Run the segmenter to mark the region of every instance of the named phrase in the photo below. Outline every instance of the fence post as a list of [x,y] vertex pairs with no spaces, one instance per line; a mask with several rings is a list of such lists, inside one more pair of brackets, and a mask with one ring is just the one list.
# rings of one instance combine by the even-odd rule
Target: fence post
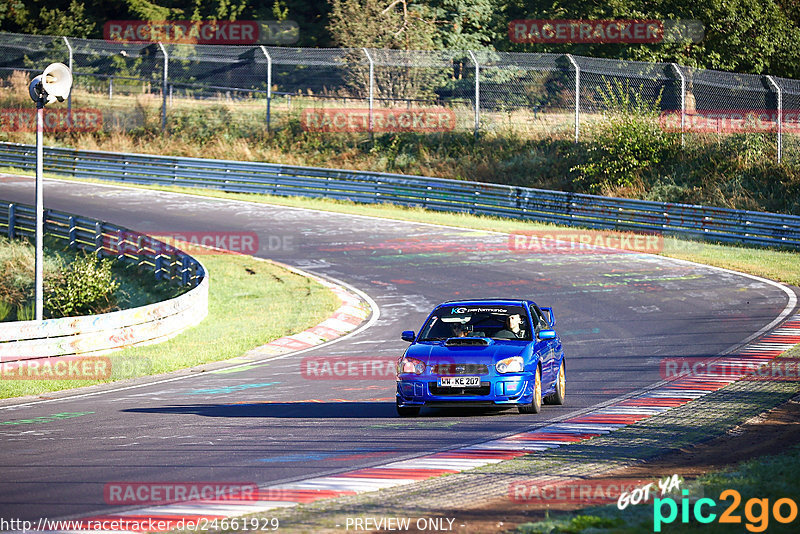
[[468,52],[475,65],[475,95],[474,118],[474,134],[476,141],[479,135],[480,119],[480,83],[479,85],[480,68],[479,63],[473,51],[469,50]]
[[767,75],[766,78],[769,83],[774,89],[777,94],[777,108],[778,113],[777,122],[777,162],[781,164],[782,158],[782,113],[783,109],[782,96],[782,90],[771,75]]
[[580,67],[570,54],[566,54],[567,59],[569,60],[575,70],[575,100],[574,121],[575,143],[578,143],[579,139],[580,102]]
[[680,100],[681,106],[681,143],[683,147],[685,143],[684,135],[685,129],[686,107],[685,97],[686,93],[686,82],[685,77],[680,69],[679,65],[675,63],[670,63],[680,79],[681,83],[681,96]]
[[8,207],[8,239],[15,239],[16,212],[16,207],[14,203],[10,203]]
[[95,250],[95,254],[97,258],[102,258],[102,250],[103,246],[102,239],[103,239],[101,222],[97,221],[95,224],[95,235],[94,240]]
[[369,52],[366,47],[361,50],[363,50],[369,62],[369,128],[371,138],[374,134],[373,129],[373,114],[374,92],[374,63]]
[[154,274],[156,280],[161,280],[162,276],[161,272],[163,267],[163,258],[160,253],[155,257],[154,266]]
[[76,227],[74,217],[70,216],[68,219],[69,227],[68,234],[69,244],[69,248],[76,248]]
[[267,60],[267,96],[266,119],[266,128],[268,133],[270,131],[271,113],[271,101],[272,69],[272,61],[271,56],[264,45],[261,45],[260,47]]
[[190,280],[190,269],[191,267],[189,257],[185,255],[182,256],[181,275],[181,280],[183,285],[188,285]]
[[[69,54],[68,61],[68,67],[71,73],[73,72],[73,49],[66,36],[62,36],[63,39],[68,49]],[[67,124],[71,129],[72,125],[72,106],[71,104],[72,92],[71,90],[67,98]],[[74,72],[73,74],[73,80],[74,78]]]
[[167,94],[168,72],[168,55],[164,46],[161,42],[157,42],[164,56],[164,59],[162,81],[162,128],[162,132],[166,130]]

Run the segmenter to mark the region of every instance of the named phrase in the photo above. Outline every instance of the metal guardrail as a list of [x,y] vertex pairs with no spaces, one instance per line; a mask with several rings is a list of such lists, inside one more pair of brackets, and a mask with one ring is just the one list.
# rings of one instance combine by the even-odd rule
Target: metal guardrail
[[[292,166],[264,163],[104,152],[45,147],[44,166],[46,172],[80,178],[88,178],[135,183],[218,189],[226,191],[287,196],[321,197],[367,203],[388,203],[438,210],[514,218],[587,228],[650,233],[709,241],[800,249],[800,216],[671,203],[615,198],[511,186],[408,175]],[[0,142],[0,165],[26,169],[35,169],[35,146]]]
[[[208,277],[201,263],[194,258],[153,238],[102,221],[45,209],[45,235],[63,241],[70,247],[92,252],[101,257],[112,257],[153,271],[156,278],[193,287],[178,297],[144,306],[97,315],[48,319],[41,321],[19,321],[0,323],[0,363],[30,359],[66,356],[102,354],[128,346],[165,340],[203,320],[208,312]],[[26,237],[33,238],[35,223],[34,207],[0,201],[0,229],[10,238]]]
[[[141,268],[153,271],[157,280],[162,279],[178,282],[183,285],[195,286],[206,276],[202,265],[194,258],[149,236],[135,232],[106,222],[52,210],[45,209],[44,232],[46,236],[52,237],[64,242],[71,248],[76,248],[93,252],[99,257],[112,257],[125,262],[134,263]],[[31,206],[14,203],[0,202],[0,230],[10,238],[25,237],[31,239],[35,238],[35,209]]]

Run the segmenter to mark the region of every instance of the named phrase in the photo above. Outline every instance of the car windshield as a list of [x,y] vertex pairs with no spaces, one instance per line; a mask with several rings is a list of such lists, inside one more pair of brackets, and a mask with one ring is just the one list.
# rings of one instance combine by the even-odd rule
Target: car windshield
[[496,339],[505,339],[531,341],[531,330],[527,314],[522,306],[488,305],[454,305],[442,306],[435,311],[423,328],[420,335],[420,341],[436,341],[456,337],[484,337]]

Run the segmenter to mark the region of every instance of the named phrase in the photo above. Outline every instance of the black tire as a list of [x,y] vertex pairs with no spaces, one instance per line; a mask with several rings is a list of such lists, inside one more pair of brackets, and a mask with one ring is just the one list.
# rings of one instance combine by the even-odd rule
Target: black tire
[[400,406],[398,403],[396,406],[397,412],[400,417],[411,417],[418,416],[422,407],[408,406]]
[[547,396],[544,400],[546,404],[555,405],[563,405],[565,400],[565,389],[566,385],[565,372],[565,364],[563,358],[556,381],[556,385],[555,392]]
[[520,405],[517,407],[520,414],[538,414],[541,410],[542,405],[541,384],[541,369],[537,366],[535,374],[534,389],[533,396],[530,404]]

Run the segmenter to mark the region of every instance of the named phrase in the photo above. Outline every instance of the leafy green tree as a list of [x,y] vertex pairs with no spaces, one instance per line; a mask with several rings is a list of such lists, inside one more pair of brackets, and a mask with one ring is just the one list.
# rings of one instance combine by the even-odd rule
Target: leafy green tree
[[24,3],[19,0],[7,0],[4,2],[0,2],[0,27],[3,27],[7,23],[14,23],[19,24],[19,22],[28,16]]
[[437,39],[443,49],[460,50],[493,49],[496,41],[505,37],[506,32],[499,32],[498,27],[505,21],[497,18],[498,0],[437,0],[430,3],[431,10],[437,21],[438,32]]
[[330,22],[328,28],[334,41],[338,46],[356,48],[364,47],[414,50],[434,48],[436,28],[426,7],[422,5],[412,4],[411,0],[331,0]]
[[39,15],[40,21],[40,28],[32,29],[37,33],[41,33],[49,35],[60,35],[84,38],[90,36],[96,24],[86,16],[86,9],[84,3],[78,3],[77,0],[72,0],[68,6],[67,10],[42,8]]

